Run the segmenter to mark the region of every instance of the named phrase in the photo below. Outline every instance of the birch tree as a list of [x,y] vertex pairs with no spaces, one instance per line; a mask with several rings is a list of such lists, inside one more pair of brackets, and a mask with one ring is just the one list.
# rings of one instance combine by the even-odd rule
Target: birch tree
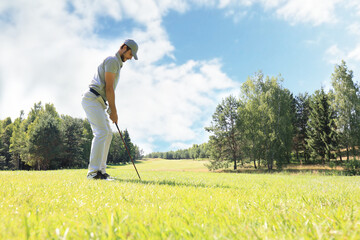
[[354,158],[356,155],[356,147],[359,143],[359,139],[360,111],[359,107],[360,103],[359,98],[359,89],[353,81],[353,71],[348,69],[344,60],[340,65],[336,65],[334,72],[332,75],[332,85],[334,92],[334,100],[332,104],[337,116],[335,120],[340,141],[340,146],[346,149],[347,160],[349,160],[349,153],[351,147],[353,154]]

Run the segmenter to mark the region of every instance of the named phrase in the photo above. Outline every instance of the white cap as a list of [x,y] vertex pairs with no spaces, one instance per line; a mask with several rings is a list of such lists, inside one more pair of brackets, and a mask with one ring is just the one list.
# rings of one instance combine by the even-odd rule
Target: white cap
[[132,54],[135,60],[138,60],[137,53],[138,49],[138,45],[137,44],[134,40],[130,39],[126,39],[128,40],[125,40],[124,44],[125,44],[132,50]]

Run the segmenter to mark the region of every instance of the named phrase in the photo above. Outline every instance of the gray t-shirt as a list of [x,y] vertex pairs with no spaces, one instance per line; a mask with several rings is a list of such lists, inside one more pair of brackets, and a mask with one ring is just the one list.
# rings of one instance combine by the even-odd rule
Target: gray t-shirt
[[95,90],[102,96],[105,101],[107,101],[106,95],[105,82],[105,72],[108,72],[115,73],[114,89],[115,89],[118,83],[120,74],[120,71],[123,65],[123,63],[121,59],[120,54],[117,52],[115,56],[111,56],[106,58],[98,67],[97,71],[94,76],[89,86],[89,87],[94,89]]

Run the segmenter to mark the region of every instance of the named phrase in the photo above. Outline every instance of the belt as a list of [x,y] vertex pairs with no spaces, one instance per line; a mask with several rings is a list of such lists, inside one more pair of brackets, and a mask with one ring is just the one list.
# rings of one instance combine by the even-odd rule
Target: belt
[[92,88],[90,88],[90,92],[94,93],[96,96],[100,96],[100,95],[97,91]]
[[[90,88],[90,92],[91,92],[97,96],[101,96],[100,95],[97,91],[92,88]],[[103,99],[106,106],[107,104],[107,103],[104,98]]]

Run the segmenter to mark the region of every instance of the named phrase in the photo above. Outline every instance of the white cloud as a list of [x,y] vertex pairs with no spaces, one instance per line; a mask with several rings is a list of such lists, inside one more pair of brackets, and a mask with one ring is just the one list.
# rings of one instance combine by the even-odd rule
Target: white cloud
[[338,64],[342,61],[340,60],[351,61],[356,61],[354,62],[360,61],[360,42],[354,49],[348,50],[344,50],[340,49],[337,45],[334,45],[327,49],[326,54],[328,62],[332,64]]
[[345,2],[348,8],[354,11],[354,13],[358,15],[359,17],[360,15],[360,2],[357,0],[349,0]]
[[[218,60],[197,62],[191,60],[186,63],[179,66],[172,64],[157,66],[143,66],[137,67],[135,62],[131,67],[135,68],[123,73],[122,84],[127,87],[119,89],[119,115],[125,125],[129,127],[131,133],[140,139],[150,136],[167,141],[184,141],[195,140],[201,136],[197,132],[196,124],[200,124],[202,129],[205,123],[204,116],[211,115],[214,110],[217,103],[215,96],[237,86],[226,75],[221,72],[221,66]],[[129,98],[133,101],[129,106]]]
[[192,144],[186,144],[182,142],[175,142],[171,144],[170,149],[171,150],[186,149],[190,148],[191,146],[192,148]]
[[156,62],[161,59],[165,56],[169,56],[171,58],[175,58],[172,54],[173,50],[174,50],[174,46],[169,42],[167,34],[161,25],[161,23],[158,19],[154,21],[149,24],[148,22],[145,30],[135,29],[131,35],[139,44],[139,52],[138,54],[141,61],[147,63],[145,64],[150,64]]
[[289,0],[282,6],[276,10],[277,14],[284,19],[289,21],[294,24],[299,23],[308,23],[306,22],[312,23],[315,25],[319,25],[323,23],[327,23],[336,22],[337,18],[334,11],[335,10],[335,6],[340,0],[315,0],[317,1],[309,0]]
[[325,79],[327,80],[322,81],[321,87],[323,88],[326,93],[328,93],[332,88],[333,90],[331,80],[329,79]]
[[282,4],[287,2],[287,0],[260,0],[259,2],[263,5],[266,10],[270,10],[279,6]]
[[235,22],[239,22],[251,9],[251,7],[257,4],[263,7],[265,11],[274,11],[276,15],[280,18],[290,22],[291,24],[306,23],[310,23],[314,25],[319,25],[325,23],[332,23],[337,21],[337,17],[335,13],[336,4],[345,2],[342,0],[269,0],[220,0],[216,1],[201,1],[199,4],[198,1],[193,1],[200,5],[204,4],[206,2],[206,5],[215,5],[219,8],[225,10],[225,15],[233,18]]
[[360,36],[360,23],[358,22],[354,22],[356,23],[351,23],[347,28],[347,30],[350,34]]
[[[325,54],[327,62],[333,65],[342,63],[341,62],[341,60],[345,60],[346,63],[349,68],[349,69],[353,70],[354,74],[354,79],[352,79],[356,82],[360,82],[360,77],[358,73],[360,72],[359,64],[360,62],[360,42],[355,48],[345,49],[341,49],[336,45],[334,45],[327,49],[326,54]],[[326,86],[330,84],[325,82],[327,81],[323,81]]]
[[91,39],[86,43],[82,36],[86,36],[83,26],[87,25],[85,21],[76,17],[69,15],[64,11],[57,11],[54,9],[61,9],[65,8],[61,1],[52,1],[53,5],[47,6],[35,1],[30,1],[18,2],[19,7],[15,5],[15,0],[9,8],[3,7],[2,9],[7,10],[9,15],[9,19],[0,22],[2,32],[0,39],[2,43],[0,47],[1,57],[0,63],[2,88],[1,103],[2,115],[14,109],[18,111],[22,109],[27,110],[36,101],[52,101],[56,98],[61,98],[66,99],[69,93],[68,90],[75,86],[75,89],[82,84],[78,80],[91,77],[86,75],[86,67],[82,63],[86,58],[86,62],[91,65],[91,61],[87,55],[96,55],[97,51],[86,51],[86,45],[91,44]]
[[355,49],[351,50],[348,54],[348,58],[351,60],[359,61],[360,63],[360,42],[356,47]]
[[[136,39],[139,44],[139,61],[131,61],[126,63],[122,71],[116,99],[119,116],[119,127],[128,128],[134,142],[148,152],[154,150],[157,140],[181,143],[203,139],[204,134],[203,125],[216,106],[216,97],[234,87],[235,83],[221,71],[221,61],[217,59],[201,61],[190,60],[182,65],[170,64],[157,65],[157,61],[167,56],[173,58],[174,47],[169,40],[166,32],[162,26],[162,17],[170,10],[184,12],[189,6],[181,1],[166,0],[158,1],[140,0],[129,3],[125,1],[87,1],[75,0],[68,4],[64,1],[28,1],[14,0],[0,3],[0,14],[7,17],[0,18],[0,27],[2,31],[0,38],[1,46],[0,73],[0,119],[10,116],[13,118],[18,117],[20,110],[28,112],[35,102],[53,103],[60,114],[66,114],[76,117],[85,117],[80,102],[82,92],[86,89],[99,63],[106,57],[115,53],[123,40],[130,37]],[[112,18],[116,21],[131,20],[137,23],[136,28],[112,39],[103,38],[96,33],[103,27],[97,20],[99,16]]]
[[228,17],[232,18],[235,23],[239,23],[241,20],[247,16],[247,11],[240,11],[228,10],[225,14],[226,17]]
[[356,15],[360,16],[360,2],[357,0],[286,0],[200,0],[202,1],[194,0],[188,0],[190,5],[190,2],[196,6],[204,7],[216,7],[224,10],[226,16],[233,17],[235,22],[240,21],[244,16],[249,14],[252,10],[251,7],[258,5],[262,7],[267,12],[273,12],[278,17],[292,24],[307,23],[317,26],[322,24],[331,23],[336,23],[339,19],[337,11],[339,9],[343,9],[354,10]]
[[345,58],[346,54],[343,50],[339,49],[340,48],[336,45],[333,45],[327,49],[325,53],[325,60],[330,63],[333,64],[337,64],[341,62],[341,60]]

